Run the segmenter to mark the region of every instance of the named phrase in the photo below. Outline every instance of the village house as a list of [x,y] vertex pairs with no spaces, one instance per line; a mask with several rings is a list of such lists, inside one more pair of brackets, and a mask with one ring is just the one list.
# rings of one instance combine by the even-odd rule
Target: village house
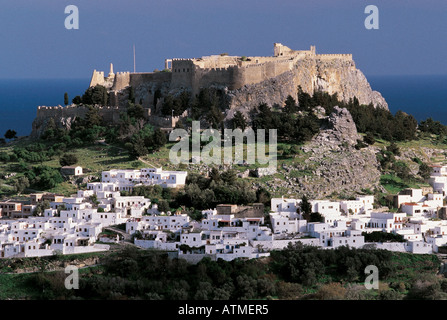
[[78,176],[83,175],[83,168],[79,166],[64,166],[62,167],[61,168],[61,172],[63,175],[72,176]]

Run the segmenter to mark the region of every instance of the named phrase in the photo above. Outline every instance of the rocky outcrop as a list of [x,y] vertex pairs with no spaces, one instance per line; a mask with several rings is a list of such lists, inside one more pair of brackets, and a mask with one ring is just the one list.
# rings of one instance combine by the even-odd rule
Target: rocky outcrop
[[[379,164],[376,158],[374,149],[365,148],[358,150],[354,147],[361,138],[358,133],[354,122],[351,115],[348,110],[344,108],[334,107],[333,112],[324,120],[319,134],[313,138],[311,142],[302,148],[309,156],[301,167],[296,169],[311,173],[302,177],[298,182],[303,192],[316,197],[322,197],[330,195],[334,193],[353,194],[361,191],[365,189],[372,189],[380,187],[380,175]],[[286,171],[291,169],[285,168]]]
[[361,139],[357,132],[357,129],[353,119],[350,113],[346,108],[342,108],[335,106],[332,113],[327,117],[323,119],[323,123],[319,133],[313,140],[314,145],[316,143],[322,145],[328,144],[333,146],[338,145],[342,143],[351,145],[351,146],[356,144],[357,140]]
[[295,73],[292,71],[288,71],[274,78],[269,79],[259,83],[250,85],[246,85],[239,89],[226,92],[229,108],[226,112],[226,119],[232,119],[236,111],[240,111],[248,118],[250,111],[263,103],[272,106],[277,105],[282,106],[289,95],[291,95],[297,101],[297,91],[298,85],[295,80]]
[[[339,99],[346,102],[355,97],[359,100],[360,104],[372,104],[377,107],[388,109],[388,104],[379,92],[373,90],[361,70],[357,69],[354,61],[350,60],[336,59],[325,61],[316,59],[314,62],[305,60],[299,62],[299,66],[308,68],[313,85],[313,91],[324,91],[330,94],[337,93]],[[301,77],[298,73],[298,83],[304,88],[309,81],[309,79]]]
[[377,107],[388,109],[388,104],[380,93],[372,89],[365,76],[360,70],[355,67],[354,61],[342,59],[321,60],[317,58],[306,58],[296,62],[294,70],[287,71],[273,78],[254,84],[246,85],[239,89],[235,90],[230,90],[226,92],[229,102],[229,109],[226,113],[226,120],[231,119],[236,111],[240,111],[246,115],[254,108],[260,104],[265,103],[271,106],[276,105],[283,106],[284,102],[289,94],[297,101],[297,89],[299,85],[306,92],[312,95],[314,91],[324,91],[331,94],[337,93],[338,98],[343,101],[347,102],[355,97],[359,100],[360,104],[372,104]]
[[[343,108],[335,107],[333,112],[324,120],[319,134],[301,148],[303,153],[300,157],[301,161],[296,164],[290,165],[285,163],[278,169],[278,173],[283,176],[283,179],[276,177],[262,185],[273,193],[294,196],[306,195],[315,199],[327,198],[332,195],[341,196],[348,196],[360,193],[367,189],[373,190],[380,187],[380,175],[379,164],[376,158],[376,150],[372,148],[356,149],[357,139],[361,139],[349,111]],[[259,182],[254,185],[260,186]]]

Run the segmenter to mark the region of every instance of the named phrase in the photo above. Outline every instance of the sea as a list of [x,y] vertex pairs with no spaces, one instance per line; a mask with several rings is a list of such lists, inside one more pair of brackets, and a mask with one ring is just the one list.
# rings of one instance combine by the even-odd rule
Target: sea
[[[32,129],[32,123],[36,115],[37,106],[55,106],[64,104],[64,92],[68,93],[70,102],[77,95],[82,95],[89,86],[90,78],[86,79],[0,79],[0,138],[9,129],[15,130],[18,136],[26,136],[30,134]],[[435,120],[447,125],[447,75],[440,75],[370,76],[366,75],[372,89],[380,92],[387,102],[390,110],[393,114],[400,110],[412,115],[419,121],[424,120],[430,117]]]
[[78,95],[82,95],[89,86],[90,78],[84,79],[0,79],[0,137],[4,137],[5,132],[9,129],[17,131],[17,136],[26,136],[30,134],[32,129],[32,123],[36,115],[38,106],[51,106],[64,105],[64,93],[68,93],[70,103],[73,98]]

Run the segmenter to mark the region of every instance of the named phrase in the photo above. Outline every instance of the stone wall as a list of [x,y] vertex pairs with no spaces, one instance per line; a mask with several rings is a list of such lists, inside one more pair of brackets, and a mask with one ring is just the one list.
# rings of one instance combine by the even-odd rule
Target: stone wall
[[[89,109],[85,106],[70,105],[65,107],[59,106],[52,107],[40,106],[38,107],[36,117],[32,124],[32,131],[30,135],[31,138],[38,138],[45,130],[50,119],[53,119],[56,125],[65,129],[70,129],[72,124],[78,116],[79,117],[84,118],[88,110]],[[121,110],[115,107],[110,107],[96,106],[100,115],[106,123],[118,123]]]
[[193,89],[193,83],[194,65],[192,59],[172,59],[172,77],[171,88],[186,88]]
[[340,59],[348,61],[352,61],[352,54],[318,54],[317,53],[316,58],[322,60],[327,60]]
[[115,74],[115,77],[113,85],[111,89],[111,90],[116,91],[122,90],[130,85],[130,73],[128,72],[119,72]]
[[104,72],[102,72],[94,70],[92,76],[90,84],[90,87],[93,87],[97,85],[103,85],[104,83]]

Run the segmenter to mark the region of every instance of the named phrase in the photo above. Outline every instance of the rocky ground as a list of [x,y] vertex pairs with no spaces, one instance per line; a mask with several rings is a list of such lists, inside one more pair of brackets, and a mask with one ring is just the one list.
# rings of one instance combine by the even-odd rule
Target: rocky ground
[[354,122],[349,112],[345,109],[335,107],[333,113],[325,118],[319,134],[313,138],[310,142],[301,148],[304,156],[302,163],[290,165],[283,163],[278,171],[281,176],[265,183],[266,187],[273,192],[282,192],[288,195],[306,195],[312,198],[326,198],[332,195],[345,196],[362,192],[362,190],[380,188],[380,174],[379,165],[373,149],[367,148],[356,150],[357,139],[362,139],[357,132]]
[[[383,173],[380,169],[380,164],[377,160],[376,154],[380,151],[381,147],[373,145],[357,150],[355,146],[362,138],[358,133],[351,116],[347,110],[336,107],[333,113],[327,118],[318,135],[307,144],[301,148],[303,161],[300,163],[291,165],[284,163],[280,166],[278,174],[270,180],[262,183],[255,183],[256,186],[263,186],[275,194],[298,196],[306,195],[311,198],[347,197],[368,191],[378,190],[385,193],[385,190],[380,183],[380,178]],[[446,149],[439,148],[414,146],[410,145],[401,148],[401,156],[396,156],[396,160],[405,162],[409,168],[412,175],[417,176],[419,169],[419,164],[413,160],[417,158],[426,163],[431,164],[446,161]]]

